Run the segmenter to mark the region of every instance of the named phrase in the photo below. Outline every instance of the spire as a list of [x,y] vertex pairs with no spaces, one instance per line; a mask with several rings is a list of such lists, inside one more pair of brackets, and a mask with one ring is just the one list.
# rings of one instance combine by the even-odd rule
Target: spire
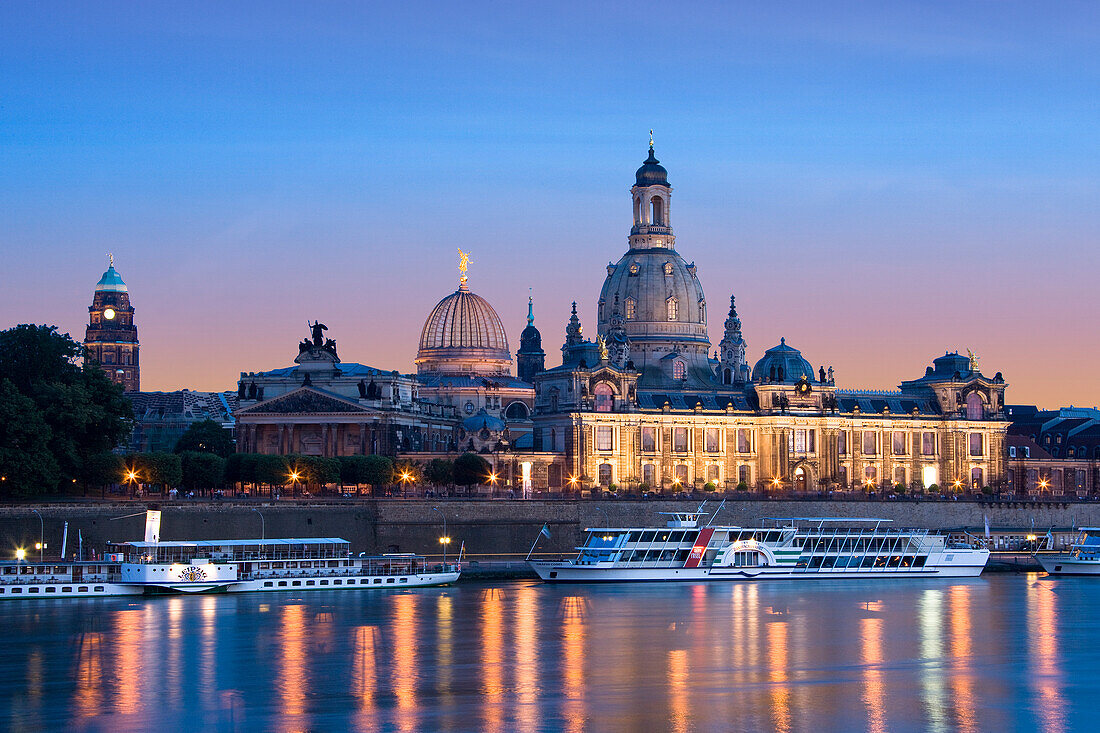
[[651,128],[650,132],[650,136],[649,145],[651,155],[652,155],[654,146],[653,130]]
[[528,326],[534,326],[533,305],[533,297],[530,293],[530,288],[529,290],[529,298],[527,320]]
[[746,359],[746,344],[741,331],[742,323],[737,313],[735,303],[735,297],[731,295],[729,314],[724,324],[725,329],[723,338],[719,345],[720,362],[719,367],[719,381],[723,384],[734,384],[747,381],[749,377],[749,371]]
[[568,346],[580,344],[582,340],[582,327],[577,312],[577,304],[573,300],[571,315],[566,330],[566,345]]

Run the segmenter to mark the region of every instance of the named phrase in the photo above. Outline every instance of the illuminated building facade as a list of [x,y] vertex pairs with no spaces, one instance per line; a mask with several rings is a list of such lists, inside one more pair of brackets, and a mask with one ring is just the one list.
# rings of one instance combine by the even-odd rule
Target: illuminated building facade
[[113,266],[113,255],[108,267],[97,284],[89,310],[89,321],[84,342],[85,359],[98,363],[111,380],[123,386],[124,391],[135,392],[140,390],[139,344],[134,317],[134,309],[131,305],[127,286]]
[[712,354],[707,331],[708,308],[697,267],[678,254],[670,216],[672,188],[651,147],[631,189],[633,220],[626,254],[609,265],[597,306],[597,339],[586,340],[575,305],[566,330],[562,364],[535,375],[534,449],[562,454],[567,477],[550,476],[551,489],[565,484],[649,487],[781,488],[802,491],[878,489],[885,486],[977,490],[1006,481],[1004,383],[1000,373],[988,378],[977,368],[977,360],[951,352],[934,360],[922,377],[904,382],[893,392],[838,388],[831,368],[815,367],[782,338],[749,369],[739,315],[732,297],[718,351]]
[[1100,485],[1100,411],[1095,408],[1063,408],[1059,410],[1039,410],[1033,406],[1009,406],[1006,411],[1011,421],[1007,442],[1007,471],[1006,490],[1018,495],[1032,497],[1038,496],[1075,498],[1095,494]]

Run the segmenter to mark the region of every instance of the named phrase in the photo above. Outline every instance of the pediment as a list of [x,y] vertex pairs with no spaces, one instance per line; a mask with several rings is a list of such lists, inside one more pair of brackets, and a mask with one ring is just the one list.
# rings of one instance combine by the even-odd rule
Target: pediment
[[238,414],[298,414],[371,412],[354,402],[321,392],[309,387],[301,387],[293,391],[264,401],[239,411]]

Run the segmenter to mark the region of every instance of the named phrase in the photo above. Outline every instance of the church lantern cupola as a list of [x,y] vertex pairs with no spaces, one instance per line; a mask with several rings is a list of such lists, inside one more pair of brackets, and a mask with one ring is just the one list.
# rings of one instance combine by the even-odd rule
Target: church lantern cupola
[[667,180],[667,172],[655,156],[651,130],[649,153],[647,158],[636,172],[636,180],[631,192],[633,200],[634,220],[630,238],[630,248],[635,249],[655,247],[673,249],[675,244],[675,239],[670,222],[670,202],[672,189]]

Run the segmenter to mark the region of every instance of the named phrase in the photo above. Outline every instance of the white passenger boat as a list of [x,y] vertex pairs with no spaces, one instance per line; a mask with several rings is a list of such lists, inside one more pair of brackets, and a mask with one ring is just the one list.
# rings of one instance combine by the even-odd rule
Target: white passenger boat
[[1100,575],[1100,528],[1085,527],[1079,530],[1079,534],[1075,542],[1071,545],[1068,553],[1049,554],[1045,555],[1036,554],[1036,558],[1046,572],[1051,575]]
[[184,541],[159,541],[159,518],[147,521],[146,541],[110,543],[102,560],[81,562],[32,562],[20,561],[0,563],[0,599],[45,598],[223,592],[388,589],[441,585],[455,582],[460,576],[459,564],[429,563],[421,555],[395,554],[353,557],[349,541],[339,538],[308,538]]
[[890,529],[890,519],[798,518],[769,519],[761,527],[701,526],[707,515],[700,512],[662,513],[669,517],[665,527],[595,528],[586,530],[586,538],[576,557],[562,561],[539,561],[529,563],[541,579],[550,582],[752,580],[979,576],[989,559],[988,549],[949,543],[946,537],[923,529]]

